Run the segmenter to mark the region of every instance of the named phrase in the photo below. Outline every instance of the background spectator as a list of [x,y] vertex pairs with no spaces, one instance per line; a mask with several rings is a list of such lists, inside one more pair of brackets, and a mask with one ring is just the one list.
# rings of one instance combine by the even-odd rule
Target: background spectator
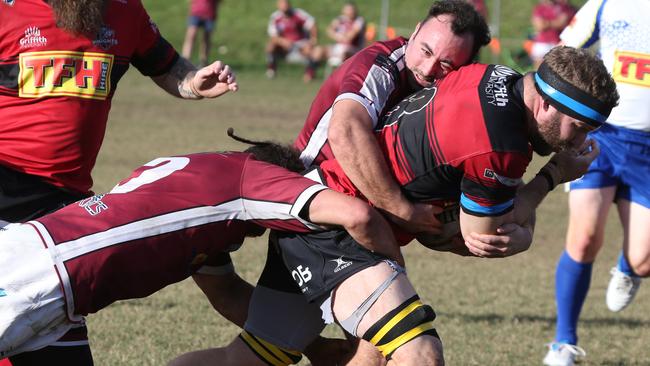
[[203,36],[200,40],[199,45],[199,66],[202,67],[207,64],[211,43],[211,36],[216,24],[218,8],[221,0],[191,0],[190,5],[190,11],[187,23],[187,28],[182,49],[182,56],[190,60],[191,58],[193,47],[199,28],[203,28]]
[[560,33],[569,23],[576,11],[574,7],[569,4],[567,0],[540,0],[533,10],[531,21],[534,31],[533,42],[530,54],[531,59],[536,69],[542,61],[543,56],[552,48],[558,44],[560,40]]
[[341,10],[341,14],[332,20],[327,29],[327,36],[336,43],[326,46],[318,46],[314,48],[313,59],[318,62],[326,60],[328,64],[335,67],[339,65],[348,58],[363,48],[365,44],[365,37],[366,23],[364,18],[359,15],[357,7],[355,3],[350,1],[345,3]]
[[269,40],[266,47],[267,61],[267,77],[271,78],[275,77],[277,69],[277,62],[280,57],[285,58],[289,62],[306,62],[307,64],[303,80],[307,82],[312,80],[314,75],[315,64],[311,58],[314,47],[317,43],[317,29],[314,18],[304,10],[297,8],[293,8],[289,0],[277,0],[277,10],[271,15],[268,26],[268,30]]

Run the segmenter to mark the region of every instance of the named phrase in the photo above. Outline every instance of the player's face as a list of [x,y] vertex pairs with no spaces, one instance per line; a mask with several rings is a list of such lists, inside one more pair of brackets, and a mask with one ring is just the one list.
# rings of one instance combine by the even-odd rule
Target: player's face
[[543,113],[539,120],[539,132],[542,139],[548,146],[549,149],[554,152],[570,150],[576,151],[582,146],[586,139],[587,135],[594,128],[589,125],[576,119],[561,113],[552,106],[548,106],[548,110]]
[[341,14],[345,17],[352,20],[356,18],[356,10],[354,6],[350,4],[345,4],[342,9],[342,10]]
[[435,80],[443,77],[450,72],[469,62],[473,40],[472,34],[456,35],[451,30],[452,15],[444,14],[437,17],[432,18],[423,24],[418,24],[407,45],[405,60],[407,66],[411,73],[411,81],[422,87],[430,87]]
[[286,13],[291,7],[290,2],[287,0],[278,0],[277,2],[277,6],[278,10],[279,10]]

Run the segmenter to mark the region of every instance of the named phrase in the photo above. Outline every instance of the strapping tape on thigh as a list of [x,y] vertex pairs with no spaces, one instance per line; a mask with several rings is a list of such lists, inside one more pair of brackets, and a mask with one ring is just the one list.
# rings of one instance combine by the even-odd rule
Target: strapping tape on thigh
[[243,330],[239,337],[256,355],[260,359],[268,365],[273,366],[286,366],[297,363],[301,360],[302,356],[300,352],[286,350],[278,347],[251,334]]
[[432,322],[436,316],[434,310],[428,305],[423,304],[420,300],[419,296],[415,295],[387,314],[366,331],[362,338],[376,346],[385,357],[390,358],[393,352],[402,345],[419,336],[424,335],[430,335],[439,338]]
[[405,269],[392,261],[385,261],[393,270],[392,274],[381,284],[373,292],[369,297],[365,299],[361,305],[347,318],[339,322],[341,327],[351,334],[357,336],[357,328],[364,316],[381,295],[390,285],[400,273],[405,273]]

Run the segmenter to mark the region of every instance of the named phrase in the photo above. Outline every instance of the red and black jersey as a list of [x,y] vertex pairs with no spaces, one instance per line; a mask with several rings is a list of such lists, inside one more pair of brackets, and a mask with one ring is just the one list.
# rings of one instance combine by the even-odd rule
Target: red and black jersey
[[0,120],[0,163],[15,170],[42,177],[51,184],[86,194],[92,185],[91,172],[103,139],[112,97],[119,81],[132,63],[145,76],[156,76],[166,73],[179,57],[173,48],[160,34],[139,0],[120,1],[108,0],[104,23],[97,35],[90,37],[72,34],[56,27],[53,11],[45,0],[20,0],[0,3]]
[[346,61],[324,82],[312,104],[306,121],[294,144],[301,152],[301,159],[306,167],[319,164],[324,160],[334,158],[327,140],[327,135],[333,106],[336,101],[347,99],[355,100],[365,107],[373,122],[374,127],[382,115],[391,109],[404,98],[415,91],[409,84],[404,58],[407,40],[401,37],[394,40],[383,42],[377,42],[357,53]]
[[[472,64],[447,75],[436,87],[423,89],[406,98],[382,118],[377,129],[378,140],[393,174],[407,197],[415,202],[429,202],[442,206],[460,203],[461,207],[470,214],[482,216],[495,216],[504,214],[513,207],[516,190],[532,157],[532,149],[529,143],[521,86],[516,83],[523,77],[509,68],[499,65]],[[360,193],[349,180],[334,159],[320,164],[328,185],[334,189],[361,198]]]
[[51,254],[66,297],[68,316],[75,321],[81,315],[95,312],[118,300],[145,297],[170,284],[183,280],[203,266],[210,264],[222,252],[237,249],[246,236],[261,235],[265,228],[298,232],[307,232],[321,228],[300,218],[299,213],[316,193],[327,187],[280,167],[255,160],[249,153],[205,153],[156,159],[137,170],[108,193],[87,198],[25,225],[32,225],[38,232],[46,248]]

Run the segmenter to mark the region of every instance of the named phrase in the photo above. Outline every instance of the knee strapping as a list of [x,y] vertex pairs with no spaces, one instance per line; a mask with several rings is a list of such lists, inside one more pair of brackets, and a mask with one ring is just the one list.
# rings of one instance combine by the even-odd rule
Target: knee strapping
[[430,335],[439,338],[432,322],[436,316],[434,310],[428,305],[423,304],[417,295],[415,295],[387,314],[369,328],[363,336],[363,339],[368,341],[375,345],[386,358],[389,358],[395,350],[404,344],[417,337],[424,335]]
[[239,337],[255,354],[260,359],[270,366],[286,366],[298,363],[301,359],[303,355],[299,352],[286,350],[278,347],[251,334],[243,330]]

